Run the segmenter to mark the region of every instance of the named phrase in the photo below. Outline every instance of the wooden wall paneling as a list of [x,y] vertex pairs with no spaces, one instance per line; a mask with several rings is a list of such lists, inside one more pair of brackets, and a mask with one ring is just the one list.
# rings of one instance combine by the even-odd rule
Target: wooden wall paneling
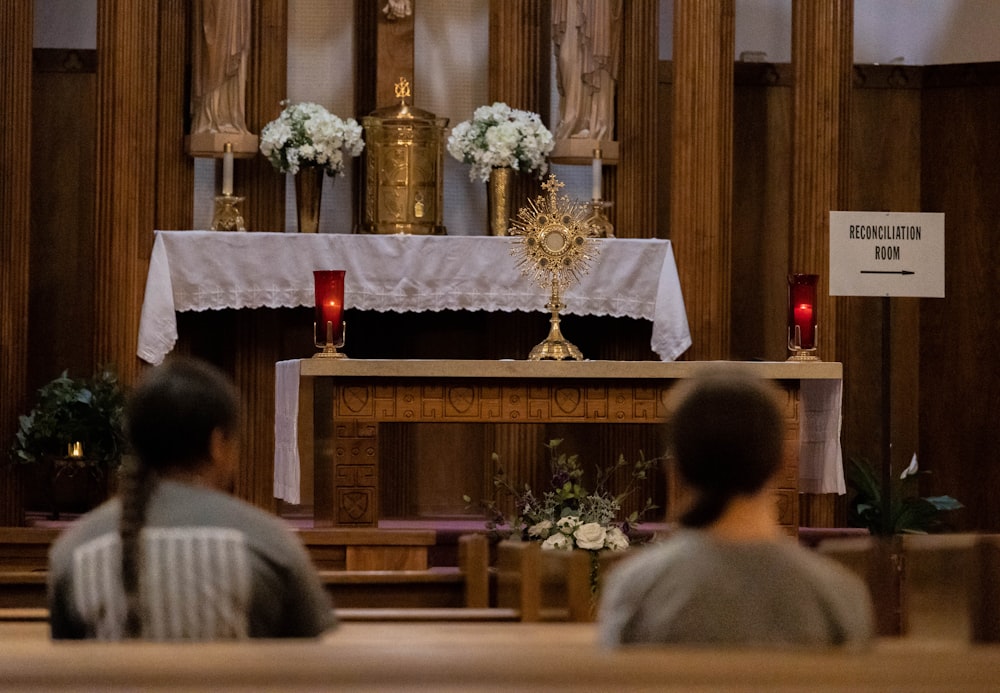
[[275,363],[281,359],[281,317],[279,312],[265,309],[239,311],[236,316],[236,342],[233,353],[233,379],[243,398],[241,429],[243,433],[241,463],[236,484],[236,492],[238,496],[260,507],[274,512],[277,507],[273,492],[274,433]]
[[95,358],[99,364],[114,364],[127,384],[135,381],[140,367],[136,351],[138,327],[149,257],[149,239],[154,226],[155,186],[156,117],[157,7],[155,3],[120,3],[113,0],[99,0],[97,37],[98,53],[98,112],[97,193],[95,239]]
[[793,121],[792,222],[789,272],[814,273],[820,276],[818,295],[818,355],[825,360],[837,360],[837,322],[836,301],[829,297],[829,210],[845,209],[847,203],[848,143],[853,52],[853,0],[794,1],[792,20],[792,55],[795,74]]
[[[0,123],[0,204],[0,307],[0,449],[6,451],[12,442],[17,426],[17,417],[25,412],[29,402],[26,384],[28,357],[27,333],[29,308],[31,128],[32,61],[34,0],[11,0],[0,7],[0,74]],[[21,478],[10,465],[0,463],[0,525],[20,525],[23,521],[22,513],[23,493]]]
[[1000,509],[996,502],[996,489],[1000,488],[1000,439],[997,435],[997,413],[1000,409],[1000,375],[995,368],[991,348],[1000,336],[1000,326],[994,318],[1000,306],[996,288],[1000,279],[1000,245],[995,241],[1000,219],[1000,202],[996,194],[996,181],[1000,179],[1000,141],[996,136],[996,124],[1000,118],[1000,64],[952,65],[925,68],[921,115],[921,197],[923,210],[946,214],[945,299],[921,299],[920,324],[920,466],[934,472],[924,480],[922,491],[933,494],[949,494],[961,500],[968,508],[950,515],[959,528],[987,532],[1000,531]]
[[786,280],[788,261],[790,206],[792,79],[790,64],[737,63],[735,67],[733,230],[732,234],[731,353],[734,359],[784,360],[788,356],[786,335],[787,291]]
[[[251,47],[249,59],[246,100],[246,118],[249,131],[259,134],[262,128],[280,114],[282,107],[280,102],[287,98],[287,0],[258,0],[252,3],[253,13],[251,21]],[[243,210],[248,230],[277,232],[284,231],[285,213],[286,176],[276,171],[265,157],[258,156],[247,159],[236,159],[234,175],[236,179],[245,182],[247,199]]]
[[[189,98],[188,77],[190,73],[191,17],[191,2],[187,0],[159,0],[159,29],[157,73],[157,100],[156,187],[154,225],[156,229],[180,230],[193,228],[193,215],[194,159],[184,152],[184,136],[189,130]],[[149,245],[151,250],[153,238],[150,234]]]
[[623,54],[618,86],[616,119],[619,159],[618,167],[606,168],[604,184],[613,194],[610,218],[615,227],[616,236],[622,238],[651,238],[656,232],[657,162],[657,130],[658,36],[659,4],[658,0],[625,0],[623,15]]
[[734,10],[732,0],[715,0],[702,3],[678,3],[674,9],[674,70],[671,187],[671,234],[692,337],[692,345],[684,357],[693,361],[729,358],[731,302],[730,293],[732,214],[732,178]]
[[97,53],[92,50],[35,49],[32,91],[32,151],[31,270],[28,339],[32,346],[27,363],[29,391],[33,391],[67,369],[73,377],[89,377],[93,371],[94,359],[93,343],[86,337],[94,332],[94,237],[96,182]]
[[[849,209],[873,211],[920,211],[920,105],[921,67],[859,65],[854,67],[850,145],[851,167]],[[846,463],[852,457],[866,460],[879,470],[885,445],[882,439],[882,317],[884,300],[876,297],[844,297],[837,306],[841,334],[837,347],[840,360],[845,364],[843,442]],[[919,341],[919,300],[910,298],[891,298],[891,409],[892,467],[898,476],[918,447]]]

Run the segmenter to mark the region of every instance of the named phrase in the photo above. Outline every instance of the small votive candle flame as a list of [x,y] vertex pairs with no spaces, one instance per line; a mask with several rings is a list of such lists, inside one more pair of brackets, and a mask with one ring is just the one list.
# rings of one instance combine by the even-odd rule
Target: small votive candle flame
[[83,457],[83,447],[82,442],[78,441],[67,444],[67,457],[74,459],[79,459]]

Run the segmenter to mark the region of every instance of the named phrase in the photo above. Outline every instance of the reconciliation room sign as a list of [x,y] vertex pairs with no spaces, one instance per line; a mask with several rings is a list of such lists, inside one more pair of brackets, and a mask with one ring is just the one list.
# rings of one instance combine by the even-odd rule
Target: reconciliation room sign
[[944,269],[944,213],[911,213],[830,211],[830,294],[845,296],[945,297]]

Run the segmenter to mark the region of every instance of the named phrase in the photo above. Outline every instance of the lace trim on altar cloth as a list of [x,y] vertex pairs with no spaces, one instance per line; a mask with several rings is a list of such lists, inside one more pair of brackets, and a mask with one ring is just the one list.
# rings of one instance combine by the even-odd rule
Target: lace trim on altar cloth
[[[416,312],[450,310],[489,311],[544,311],[549,292],[521,274],[511,253],[516,237],[448,237],[388,235],[179,232],[156,232],[140,326],[138,356],[157,364],[176,344],[176,312],[228,309],[312,306],[314,302],[313,269],[346,269],[345,307],[384,312]],[[604,239],[591,269],[563,294],[566,314],[628,317],[653,321],[652,347],[664,360],[675,360],[691,343],[677,274],[669,241],[650,239]]]

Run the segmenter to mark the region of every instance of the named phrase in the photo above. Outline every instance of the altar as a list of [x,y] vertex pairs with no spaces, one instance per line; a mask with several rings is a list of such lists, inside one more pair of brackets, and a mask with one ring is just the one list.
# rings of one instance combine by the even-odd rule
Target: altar
[[[177,313],[187,311],[314,306],[313,270],[346,269],[344,307],[377,312],[468,311],[530,311],[545,315],[549,291],[522,274],[512,253],[517,237],[251,233],[228,233],[197,231],[157,231],[151,256],[140,321],[137,354],[148,363],[160,363],[178,341]],[[590,270],[564,293],[564,314],[624,317],[652,321],[651,349],[664,361],[676,359],[692,344],[670,241],[652,239],[594,239],[601,249]]]
[[[386,486],[407,486],[392,475],[400,465],[400,450],[386,448],[381,429],[385,425],[444,424],[605,424],[616,427],[640,424],[659,432],[668,418],[669,392],[680,381],[711,369],[728,369],[775,381],[784,393],[787,453],[774,487],[781,523],[791,535],[798,529],[798,492],[844,492],[839,435],[842,364],[819,362],[687,362],[378,360],[314,358],[281,362],[277,366],[275,496],[298,504],[304,475],[311,475],[314,519],[318,526],[376,526],[383,515],[379,505],[387,501]],[[421,457],[417,474],[448,488],[463,471],[441,456]],[[449,492],[459,499],[463,490],[454,487]]]

